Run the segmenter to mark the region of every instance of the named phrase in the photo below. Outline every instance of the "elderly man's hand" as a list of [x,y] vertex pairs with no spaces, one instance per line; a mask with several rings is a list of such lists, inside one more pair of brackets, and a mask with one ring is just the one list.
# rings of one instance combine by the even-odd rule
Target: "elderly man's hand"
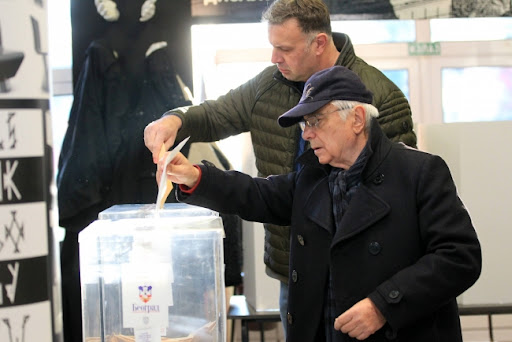
[[176,138],[177,132],[181,127],[182,123],[180,118],[174,115],[168,115],[150,123],[144,128],[144,141],[147,148],[152,152],[153,157],[153,161],[156,165],[160,158],[160,151],[163,143],[166,151],[174,144]]
[[375,305],[369,298],[365,298],[356,304],[337,318],[335,319],[334,328],[348,334],[349,336],[360,340],[364,340],[384,326],[386,320],[382,314]]
[[[199,179],[200,172],[182,153],[178,153],[171,162],[167,165],[167,169],[165,171],[167,175],[167,179],[176,184],[183,184],[191,188],[195,186]],[[161,176],[164,171],[163,169],[166,157],[169,152],[166,152],[158,162],[156,179],[158,183]]]

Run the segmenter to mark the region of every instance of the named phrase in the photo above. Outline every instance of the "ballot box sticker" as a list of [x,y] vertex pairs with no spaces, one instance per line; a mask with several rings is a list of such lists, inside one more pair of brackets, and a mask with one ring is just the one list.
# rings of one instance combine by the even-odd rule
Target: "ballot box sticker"
[[123,326],[126,328],[159,329],[168,325],[168,308],[169,298],[172,294],[172,285],[170,281],[169,273],[170,265],[165,263],[147,264],[124,264],[122,267],[122,280],[123,284],[122,289]]

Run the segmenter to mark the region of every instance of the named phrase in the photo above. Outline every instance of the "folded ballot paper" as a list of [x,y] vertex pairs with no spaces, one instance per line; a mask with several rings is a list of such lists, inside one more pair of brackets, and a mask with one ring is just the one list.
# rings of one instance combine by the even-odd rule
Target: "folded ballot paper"
[[[179,143],[166,157],[164,165],[162,174],[160,179],[158,193],[156,203],[156,210],[162,209],[165,202],[167,198],[173,187],[172,182],[167,179],[167,173],[164,171],[167,169],[167,165],[172,161],[177,154],[181,150],[188,140],[189,140],[190,136]],[[166,153],[164,145],[163,144],[160,153],[160,158]]]

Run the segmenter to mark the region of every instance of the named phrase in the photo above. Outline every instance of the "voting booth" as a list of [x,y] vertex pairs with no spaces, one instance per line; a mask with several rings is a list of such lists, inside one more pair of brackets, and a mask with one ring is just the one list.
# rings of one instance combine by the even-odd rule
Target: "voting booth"
[[84,341],[112,342],[117,341],[152,342],[161,341],[225,341],[226,308],[225,303],[223,248],[224,231],[221,217],[214,211],[186,204],[168,203],[161,209],[156,210],[155,205],[116,205],[100,213],[99,218],[79,234],[83,327]]

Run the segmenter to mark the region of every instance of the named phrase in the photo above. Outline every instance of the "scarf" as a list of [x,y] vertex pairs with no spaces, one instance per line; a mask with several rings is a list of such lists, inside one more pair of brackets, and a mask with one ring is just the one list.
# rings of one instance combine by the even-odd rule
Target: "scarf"
[[347,170],[333,167],[329,175],[329,186],[332,197],[333,208],[333,212],[335,220],[335,230],[333,234],[341,228],[341,219],[348,206],[352,196],[360,184],[362,172],[372,151],[370,145],[367,143],[353,165]]

